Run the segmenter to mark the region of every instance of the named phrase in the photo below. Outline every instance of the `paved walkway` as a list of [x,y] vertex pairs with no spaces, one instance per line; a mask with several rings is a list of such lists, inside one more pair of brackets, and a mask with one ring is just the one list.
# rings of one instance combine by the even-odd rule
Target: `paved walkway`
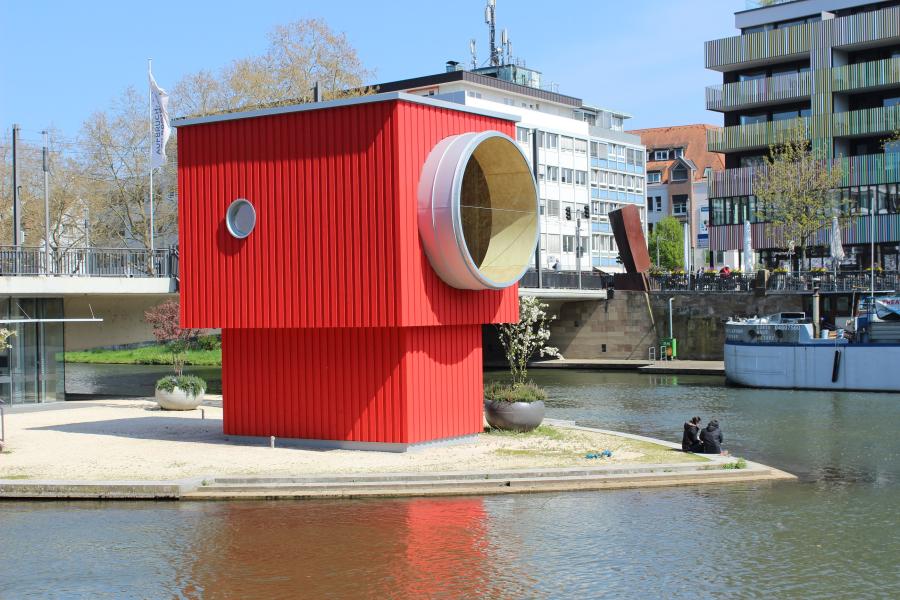
[[605,370],[636,370],[643,373],[658,374],[673,374],[724,375],[724,361],[718,361],[680,360],[652,362],[647,360],[621,359],[552,359],[548,360],[537,361],[529,365],[529,368],[560,369]]
[[[95,402],[62,403],[43,410],[24,410],[7,415],[8,446],[0,458],[0,498],[203,499],[398,496],[481,494],[599,489],[782,479],[793,477],[764,465],[748,462],[745,469],[724,469],[737,460],[732,457],[683,454],[675,443],[616,432],[579,427],[573,423],[549,420],[553,435],[480,435],[457,445],[427,448],[402,454],[360,451],[308,449],[240,443],[222,434],[221,408],[205,405],[202,411],[168,412],[156,410],[151,401],[107,400]],[[612,449],[613,458],[587,459],[586,453]]]

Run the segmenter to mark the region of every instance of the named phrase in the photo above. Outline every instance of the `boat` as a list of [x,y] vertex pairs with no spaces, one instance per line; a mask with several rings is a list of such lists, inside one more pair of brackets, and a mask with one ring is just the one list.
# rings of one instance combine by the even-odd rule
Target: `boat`
[[815,297],[813,319],[802,312],[783,312],[763,317],[729,319],[725,327],[724,361],[726,378],[731,383],[747,387],[825,390],[881,391],[900,392],[900,296],[868,296],[861,299],[854,316],[844,322],[844,328],[819,329]]

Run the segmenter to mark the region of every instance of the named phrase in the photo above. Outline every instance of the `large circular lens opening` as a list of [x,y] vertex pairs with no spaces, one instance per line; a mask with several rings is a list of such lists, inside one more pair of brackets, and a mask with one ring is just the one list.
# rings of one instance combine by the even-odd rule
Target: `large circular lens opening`
[[426,162],[419,188],[419,225],[426,252],[432,265],[444,281],[453,286],[464,289],[500,289],[515,284],[530,265],[537,240],[538,214],[536,186],[526,157],[512,139],[498,131],[457,135],[444,140],[436,146]]

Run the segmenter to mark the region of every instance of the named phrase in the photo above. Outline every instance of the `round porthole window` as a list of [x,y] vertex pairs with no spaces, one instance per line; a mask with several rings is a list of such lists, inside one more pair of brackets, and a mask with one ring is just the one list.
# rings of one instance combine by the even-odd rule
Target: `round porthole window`
[[229,232],[232,236],[238,239],[243,239],[250,235],[254,228],[256,223],[256,212],[252,204],[246,199],[240,198],[233,201],[227,209],[226,218],[226,225]]
[[452,136],[440,141],[431,152],[423,168],[418,191],[418,222],[424,248],[433,268],[445,282],[456,288],[477,290],[506,288],[516,283],[531,263],[538,237],[538,205],[536,184],[525,155],[512,139],[496,130]]

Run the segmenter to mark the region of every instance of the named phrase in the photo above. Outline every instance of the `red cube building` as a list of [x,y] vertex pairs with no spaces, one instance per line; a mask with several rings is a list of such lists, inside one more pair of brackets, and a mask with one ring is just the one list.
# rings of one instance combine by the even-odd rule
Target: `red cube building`
[[517,281],[530,262],[537,236],[537,194],[528,162],[513,140],[516,118],[399,92],[351,99],[179,120],[179,196],[182,326],[223,329],[223,397],[225,434],[298,438],[326,446],[402,450],[413,444],[474,434],[482,430],[482,324],[515,321],[518,317]]

